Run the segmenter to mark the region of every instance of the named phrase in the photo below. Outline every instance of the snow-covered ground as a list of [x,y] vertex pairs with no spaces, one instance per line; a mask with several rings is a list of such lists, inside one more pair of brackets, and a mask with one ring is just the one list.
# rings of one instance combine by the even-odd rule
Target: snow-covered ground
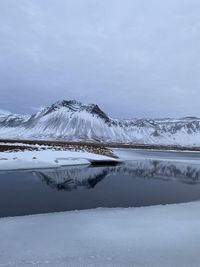
[[200,266],[199,252],[200,250],[200,230],[199,226],[200,220],[200,202],[193,203],[139,208],[117,209],[101,209],[69,212],[31,216],[0,219],[0,266],[74,266],[98,266],[102,267],[111,266],[135,266],[140,267],[152,266],[159,267],[164,266],[169,267],[195,267]]
[[33,168],[51,168],[70,165],[80,165],[89,164],[93,161],[119,161],[113,158],[93,153],[89,153],[85,151],[82,152],[64,151],[44,150],[42,151],[34,151],[12,152],[0,152],[0,170],[28,169]]

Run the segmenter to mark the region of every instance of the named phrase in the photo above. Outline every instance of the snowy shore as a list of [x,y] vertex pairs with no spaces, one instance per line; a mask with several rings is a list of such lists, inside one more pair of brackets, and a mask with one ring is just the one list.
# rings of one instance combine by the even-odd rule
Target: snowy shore
[[44,150],[42,151],[34,151],[12,152],[0,152],[0,170],[10,170],[21,169],[44,168],[54,168],[63,166],[74,165],[81,165],[90,164],[93,162],[118,162],[119,160],[107,156],[91,153],[84,151],[80,152],[66,151]]
[[86,151],[60,150],[59,151],[45,147],[45,150],[22,151],[12,152],[0,152],[0,170],[15,170],[26,169],[49,168],[58,168],[62,166],[79,165],[88,165],[94,162],[104,162],[108,163],[110,162],[115,163],[128,160],[135,160],[147,158],[150,159],[158,159],[159,161],[184,162],[189,162],[195,164],[199,164],[199,153],[195,152],[180,152],[177,157],[177,152],[172,152],[140,150],[119,148],[112,148],[113,154],[119,158],[115,158],[100,154],[92,153]]
[[101,209],[69,212],[30,216],[0,219],[0,234],[1,238],[0,247],[0,266],[37,266],[41,267],[46,266],[100,266],[130,266],[145,267],[150,266],[179,267],[197,267],[200,263],[199,257],[200,245],[200,231],[199,227],[200,217],[199,212],[200,206],[200,202],[195,202],[184,204],[124,209]]

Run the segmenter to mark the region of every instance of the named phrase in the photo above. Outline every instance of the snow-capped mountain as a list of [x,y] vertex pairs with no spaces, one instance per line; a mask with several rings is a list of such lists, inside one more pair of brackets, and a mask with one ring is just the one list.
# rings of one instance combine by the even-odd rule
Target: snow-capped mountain
[[200,119],[195,117],[188,117],[180,119],[133,119],[125,120],[113,119],[101,110],[98,106],[99,105],[91,104],[86,105],[74,100],[69,101],[63,100],[64,101],[59,101],[30,116],[26,116],[8,113],[0,114],[0,138],[39,139],[57,139],[75,141],[85,141],[123,143],[156,144],[166,144],[170,145],[174,144],[179,145],[200,145]]
[[11,112],[3,109],[0,109],[0,114],[1,116],[4,115],[2,116],[7,116],[11,114]]

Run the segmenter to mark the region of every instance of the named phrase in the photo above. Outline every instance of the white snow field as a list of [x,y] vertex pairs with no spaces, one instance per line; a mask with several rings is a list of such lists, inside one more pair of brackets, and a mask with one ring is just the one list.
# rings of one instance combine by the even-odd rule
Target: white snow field
[[199,255],[200,247],[200,202],[193,202],[193,203],[122,209],[102,209],[57,213],[51,214],[20,217],[6,218],[0,219],[0,267],[9,266],[55,266],[90,266],[109,267],[114,266],[149,267],[196,267],[200,266],[200,259]]
[[0,152],[0,170],[28,169],[33,168],[50,168],[71,165],[80,165],[89,164],[93,161],[118,161],[120,160],[109,157],[97,154],[85,152],[85,151],[81,152],[65,151],[43,150],[45,151],[34,151],[12,152]]

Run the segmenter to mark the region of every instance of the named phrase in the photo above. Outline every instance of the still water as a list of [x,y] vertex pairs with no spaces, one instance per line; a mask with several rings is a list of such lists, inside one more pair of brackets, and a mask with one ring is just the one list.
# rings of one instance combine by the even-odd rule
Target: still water
[[200,200],[200,161],[198,162],[199,154],[195,154],[188,160],[176,161],[177,158],[184,158],[182,153],[170,153],[163,155],[157,152],[156,157],[152,158],[151,152],[144,152],[138,152],[138,157],[128,157],[124,163],[116,166],[103,166],[99,167],[81,166],[53,169],[20,171],[4,172],[0,172],[0,217],[22,215],[61,211],[87,209],[101,207],[123,207],[144,206],[160,204],[176,203],[187,202],[195,200]]

